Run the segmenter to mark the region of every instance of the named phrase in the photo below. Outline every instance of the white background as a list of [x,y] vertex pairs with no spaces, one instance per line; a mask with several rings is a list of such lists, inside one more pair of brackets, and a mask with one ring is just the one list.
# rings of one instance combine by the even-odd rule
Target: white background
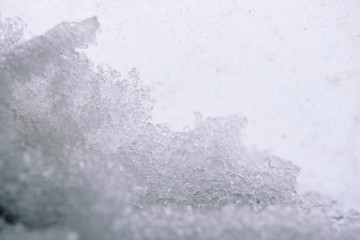
[[96,15],[101,25],[96,45],[87,50],[89,56],[97,63],[108,63],[125,75],[133,66],[139,69],[142,80],[150,87],[157,102],[153,114],[154,122],[167,122],[172,129],[182,130],[185,125],[192,125],[194,111],[200,111],[205,117],[226,116],[230,114],[240,114],[247,117],[248,125],[244,133],[244,140],[248,146],[254,146],[292,161],[303,169],[299,177],[299,192],[316,191],[340,200],[348,208],[360,209],[360,2],[356,0],[331,0],[327,1],[309,0],[242,0],[214,1],[178,0],[174,1],[140,0],[93,1],[85,0],[0,0],[1,18],[18,16],[28,23],[26,38],[41,34],[62,21],[75,21]]

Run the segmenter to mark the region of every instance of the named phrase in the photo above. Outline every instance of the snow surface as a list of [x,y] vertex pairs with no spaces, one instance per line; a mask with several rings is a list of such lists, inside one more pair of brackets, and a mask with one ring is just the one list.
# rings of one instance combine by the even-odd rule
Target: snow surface
[[319,1],[307,0],[297,1],[275,0],[209,1],[171,0],[167,1],[147,0],[75,0],[0,0],[0,11],[3,18],[18,16],[25,20],[29,27],[24,32],[26,40],[41,34],[62,21],[77,21],[96,15],[101,25],[101,32],[98,37],[97,45],[91,45],[87,52],[91,59],[97,63],[109,64],[124,74],[134,67],[139,69],[142,80],[150,87],[156,102],[153,113],[153,122],[160,123],[166,122],[171,129],[182,130],[185,125],[193,126],[192,112],[199,111],[205,116],[217,117],[240,113],[248,119],[248,125],[244,132],[244,142],[288,159],[300,166],[302,170],[299,176],[299,192],[316,191],[342,201],[347,208],[360,209],[360,150],[359,146],[360,120],[360,47],[359,43],[360,7],[358,0],[341,0]]
[[162,124],[153,124],[151,114],[154,102],[149,93],[149,88],[143,86],[137,70],[133,69],[125,76],[108,66],[95,65],[82,50],[94,41],[100,26],[96,17],[77,22],[63,22],[42,35],[26,41],[22,39],[22,32],[25,25],[19,18],[7,19],[1,23],[0,62],[0,239],[274,239],[357,239],[360,233],[360,214],[354,211],[346,212],[334,201],[316,194],[299,195],[296,190],[299,168],[290,162],[257,149],[247,147],[242,140],[243,130],[247,123],[247,119],[238,115],[218,118],[203,118],[200,113],[195,113],[195,126],[184,131],[174,131]]

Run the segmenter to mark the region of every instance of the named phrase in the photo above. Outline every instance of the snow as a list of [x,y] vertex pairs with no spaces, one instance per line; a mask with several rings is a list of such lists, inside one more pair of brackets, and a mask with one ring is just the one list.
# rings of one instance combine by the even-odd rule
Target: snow
[[6,30],[1,39],[1,51],[0,146],[0,238],[5,239],[183,239],[252,239],[356,239],[359,233],[360,217],[356,211],[344,211],[336,201],[315,194],[299,195],[296,190],[299,168],[289,161],[245,145],[242,136],[248,120],[244,117],[237,115],[215,118],[203,118],[200,113],[196,113],[194,127],[181,131],[174,131],[165,125],[153,123],[151,114],[154,103],[148,88],[144,86],[137,70],[133,69],[125,76],[108,66],[95,66],[82,49],[93,42],[99,30],[98,18],[94,17],[77,22],[64,22],[49,30],[44,34],[26,41],[20,38],[23,24],[20,19],[6,20],[1,29],[15,29],[14,33]]
[[[346,211],[328,209],[335,204],[318,196],[308,208],[314,213],[314,206],[326,206],[326,216],[316,217],[311,228],[309,217],[302,218],[302,210],[293,210],[305,206],[307,191],[316,192],[338,201],[347,210],[360,210],[359,143],[360,51],[358,26],[360,21],[359,6],[356,0],[307,1],[165,1],[81,1],[1,0],[0,4],[2,24],[0,30],[1,110],[1,183],[8,204],[0,203],[0,216],[8,215],[8,220],[18,222],[15,228],[0,224],[5,238],[40,239],[55,235],[60,239],[97,239],[102,230],[96,229],[85,238],[86,229],[101,221],[115,229],[108,230],[110,239],[125,233],[129,228],[139,230],[137,238],[167,234],[164,229],[183,229],[184,238],[201,234],[191,227],[191,220],[201,230],[212,219],[206,230],[210,236],[225,236],[224,226],[216,227],[219,218],[230,221],[245,215],[233,229],[249,229],[263,233],[249,238],[281,238],[275,233],[268,233],[269,221],[266,216],[288,219],[288,224],[301,222],[308,231],[326,226],[331,228],[318,232],[332,235],[334,225],[320,222],[335,219],[342,224],[355,216],[345,218]],[[156,222],[152,226],[147,217],[166,219],[160,212],[167,208],[177,228]],[[161,195],[160,204],[137,212],[127,203],[152,204]],[[269,156],[280,156],[279,172],[266,168]],[[293,163],[286,184],[279,186],[285,166],[289,159]],[[84,24],[63,24],[48,32],[60,22],[80,21],[96,14],[97,19]],[[108,210],[122,205],[130,222],[124,223],[125,218]],[[196,212],[203,207],[220,208],[220,212]],[[263,178],[269,181],[265,194],[259,190]],[[102,220],[86,222],[82,227],[76,222],[96,217]],[[289,227],[290,233],[303,238],[304,232],[294,233],[296,227]],[[248,176],[247,183],[238,185],[239,176]],[[196,113],[197,125],[193,123],[193,111],[200,111],[204,118]],[[154,164],[161,167],[162,171],[148,171]],[[264,228],[252,224],[264,218]],[[199,195],[186,194],[199,188]],[[250,211],[239,208],[238,204],[250,207]],[[230,167],[235,175],[225,176]],[[278,228],[285,228],[285,223],[275,223]],[[215,183],[201,183],[203,177]],[[280,187],[280,193],[275,193],[272,186]],[[296,192],[294,204],[291,194],[294,188]],[[261,211],[258,219],[251,211]],[[283,204],[291,206],[289,211],[284,210]],[[231,217],[224,209],[235,212]],[[232,196],[233,192],[241,193],[239,197]],[[139,227],[135,222],[142,222],[144,228]],[[149,148],[158,149],[150,155]],[[99,212],[86,213],[91,208]],[[207,193],[206,188],[218,190]],[[97,42],[93,32],[97,28]],[[182,205],[174,210],[174,203]],[[135,152],[131,162],[128,156]],[[245,227],[246,217],[250,227]],[[246,198],[242,193],[251,192]]]

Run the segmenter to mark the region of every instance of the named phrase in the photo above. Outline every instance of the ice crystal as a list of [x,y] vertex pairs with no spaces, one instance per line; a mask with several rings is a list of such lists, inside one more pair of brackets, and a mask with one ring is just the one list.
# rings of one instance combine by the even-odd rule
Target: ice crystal
[[62,23],[42,35],[25,42],[21,41],[22,24],[19,19],[1,24],[0,104],[0,238],[5,239],[273,239],[356,239],[359,235],[359,215],[355,212],[347,214],[338,211],[334,202],[319,201],[319,197],[298,196],[296,192],[296,179],[299,169],[290,162],[254,149],[247,148],[241,140],[242,130],[246,124],[246,119],[238,116],[204,119],[197,113],[195,128],[182,132],[175,132],[160,124],[151,123],[153,101],[147,88],[142,85],[138,72],[134,68],[125,77],[109,66],[94,66],[80,49],[85,48],[93,41],[99,26],[96,17],[74,23]]

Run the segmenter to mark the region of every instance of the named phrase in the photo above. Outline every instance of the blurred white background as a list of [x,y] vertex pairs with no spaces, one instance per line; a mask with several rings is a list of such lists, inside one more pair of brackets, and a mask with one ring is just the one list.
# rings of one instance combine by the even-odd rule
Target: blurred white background
[[166,122],[173,130],[182,130],[185,125],[192,126],[194,111],[199,111],[206,117],[226,116],[230,114],[240,114],[247,117],[248,125],[244,133],[244,141],[249,146],[254,146],[292,161],[302,169],[299,179],[299,192],[315,191],[339,200],[348,208],[360,209],[360,5],[358,0],[331,0],[325,1],[303,0],[257,0],[229,0],[225,1],[195,0],[131,0],[100,0],[96,1],[82,0],[0,0],[1,18],[19,16],[29,25],[25,33],[26,39],[41,34],[62,21],[75,21],[96,15],[102,26],[96,44],[86,51],[94,62],[109,64],[125,75],[133,67],[137,68],[143,81],[149,86],[156,101],[153,117],[154,122]]

